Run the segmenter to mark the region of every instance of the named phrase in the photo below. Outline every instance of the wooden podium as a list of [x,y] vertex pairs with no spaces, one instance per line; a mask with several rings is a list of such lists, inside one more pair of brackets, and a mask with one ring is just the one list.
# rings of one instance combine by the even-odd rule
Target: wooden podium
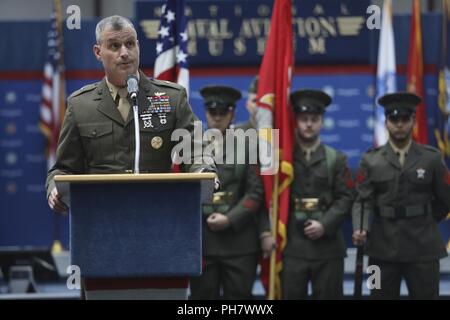
[[[80,268],[82,278],[98,284],[92,291],[86,285],[86,298],[176,299],[182,298],[163,284],[168,282],[168,287],[173,287],[173,279],[184,279],[201,274],[202,245],[202,203],[211,202],[215,173],[165,173],[163,174],[113,174],[91,175],[57,175],[54,179],[63,201],[70,202],[70,240],[71,264]],[[133,279],[142,279],[137,283],[147,283],[141,289]],[[118,279],[120,285],[116,287],[110,283],[118,282],[113,279]],[[88,295],[95,291],[101,295]],[[153,281],[158,284],[152,288]]]

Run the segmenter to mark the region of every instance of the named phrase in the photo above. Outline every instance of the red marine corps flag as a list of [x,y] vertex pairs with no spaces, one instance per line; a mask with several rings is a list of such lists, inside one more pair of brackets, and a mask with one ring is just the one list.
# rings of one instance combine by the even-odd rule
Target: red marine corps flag
[[[272,229],[272,234],[276,240],[277,248],[270,258],[270,268],[266,260],[262,267],[262,280],[265,285],[269,299],[281,299],[281,292],[280,273],[282,269],[282,254],[286,244],[286,229],[289,210],[290,184],[293,179],[293,115],[289,98],[290,94],[292,69],[294,65],[292,19],[292,7],[291,0],[276,0],[274,3],[269,35],[263,60],[260,68],[257,95],[257,101],[258,109],[256,118],[259,132],[261,173],[265,190],[266,205],[271,215]],[[270,269],[269,280],[266,275]],[[265,153],[270,150],[269,158]]]
[[427,115],[425,105],[425,99],[423,85],[423,60],[422,37],[421,27],[420,6],[419,0],[414,0],[413,5],[411,18],[410,37],[407,71],[407,91],[417,94],[422,98],[422,102],[416,107],[416,117],[413,135],[415,141],[422,144],[428,144],[428,134]]

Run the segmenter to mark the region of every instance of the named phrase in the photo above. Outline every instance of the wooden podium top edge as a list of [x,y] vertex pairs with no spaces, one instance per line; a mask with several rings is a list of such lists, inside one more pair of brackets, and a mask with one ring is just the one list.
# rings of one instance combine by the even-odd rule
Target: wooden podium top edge
[[156,181],[169,182],[186,181],[207,180],[211,180],[215,178],[215,173],[176,173],[134,174],[91,174],[69,175],[57,175],[53,178],[55,182],[84,183],[94,183],[105,182],[109,183],[118,182],[137,182]]

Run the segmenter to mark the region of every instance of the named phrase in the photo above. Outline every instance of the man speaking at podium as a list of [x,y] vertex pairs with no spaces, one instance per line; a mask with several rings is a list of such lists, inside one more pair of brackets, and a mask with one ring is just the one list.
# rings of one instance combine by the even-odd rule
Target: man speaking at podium
[[[139,108],[140,153],[140,173],[162,173],[171,171],[171,151],[176,142],[171,141],[171,134],[175,129],[182,128],[192,133],[194,129],[194,121],[198,120],[189,105],[184,87],[171,82],[148,79],[143,72],[139,70],[139,44],[134,26],[128,19],[120,16],[112,16],[103,19],[96,26],[96,43],[93,48],[96,58],[102,62],[105,72],[105,77],[102,81],[85,86],[70,95],[67,102],[67,109],[59,140],[56,163],[48,174],[46,184],[48,204],[55,212],[64,212],[69,208],[62,202],[52,177],[61,174],[89,174],[122,173],[131,172],[133,168],[135,147],[135,133],[132,108],[131,108],[127,90],[127,77],[134,74],[139,80],[138,104]],[[181,170],[187,172],[216,171],[215,165],[205,165],[205,156],[200,163],[192,157],[191,164],[181,164]]]
[[[48,203],[51,209],[57,212],[63,212],[68,209],[67,205],[62,201],[54,182],[54,176],[64,174],[100,174],[133,172],[150,173],[164,173],[171,172],[172,162],[172,150],[177,142],[171,140],[172,131],[185,128],[192,138],[194,129],[194,121],[198,121],[188,102],[185,88],[177,84],[171,82],[148,79],[143,72],[139,70],[139,44],[134,26],[128,19],[120,16],[111,16],[100,21],[96,27],[96,43],[93,48],[95,56],[103,64],[105,75],[103,81],[85,86],[69,96],[67,103],[67,108],[58,143],[56,162],[48,173],[46,184]],[[202,152],[199,160],[192,155],[189,160],[181,164],[181,170],[185,172],[216,172],[214,161]],[[113,289],[114,293],[107,297],[121,299],[128,298],[151,299],[162,298],[151,294],[129,295],[118,289]],[[87,298],[104,299],[99,296],[90,295],[95,286],[90,279],[85,279],[84,284]],[[127,81],[130,77],[135,79],[133,95],[127,91]],[[129,288],[150,289],[146,287],[140,287],[139,279],[135,279]],[[202,149],[202,142],[189,139],[192,147]],[[133,109],[137,102],[138,126],[135,126],[135,115]],[[184,299],[183,295],[171,295],[171,299]],[[137,97],[133,102],[131,98],[137,90]],[[135,163],[135,152],[140,156]],[[136,152],[136,145],[140,146],[140,152]],[[138,145],[134,138],[140,136]]]

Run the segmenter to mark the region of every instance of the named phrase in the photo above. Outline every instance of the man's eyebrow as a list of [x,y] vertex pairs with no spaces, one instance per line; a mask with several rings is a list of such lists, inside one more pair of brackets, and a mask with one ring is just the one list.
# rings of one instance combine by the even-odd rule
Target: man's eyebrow
[[122,42],[120,41],[126,42],[132,40],[132,41],[136,41],[137,40],[134,36],[130,36],[126,38],[122,40],[122,39],[116,37],[110,38],[106,40],[107,43],[118,42]]
[[112,43],[119,41],[118,40],[117,38],[116,38],[110,38],[105,41],[109,44]]

